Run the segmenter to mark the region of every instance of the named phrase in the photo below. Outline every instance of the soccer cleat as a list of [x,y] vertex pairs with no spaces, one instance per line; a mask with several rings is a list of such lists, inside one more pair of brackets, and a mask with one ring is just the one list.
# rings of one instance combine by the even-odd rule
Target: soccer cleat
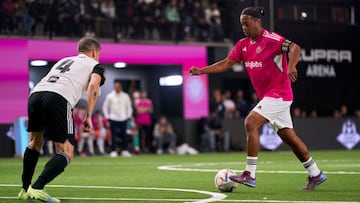
[[35,189],[34,189],[31,187],[30,186],[27,192],[27,196],[28,194],[29,199],[34,199],[39,200],[45,202],[62,202],[59,199],[52,197],[43,190]]
[[308,183],[307,186],[306,186],[301,190],[314,190],[316,187],[322,183],[327,180],[327,177],[325,173],[321,172],[320,173],[318,176],[310,177],[309,175],[308,179]]
[[18,198],[22,200],[27,200],[28,198],[27,192],[26,192],[24,188],[22,188],[18,194]]
[[237,175],[228,177],[231,178],[229,179],[235,182],[243,184],[250,187],[255,187],[256,185],[256,178],[252,178],[249,171],[245,171],[241,174],[243,175]]

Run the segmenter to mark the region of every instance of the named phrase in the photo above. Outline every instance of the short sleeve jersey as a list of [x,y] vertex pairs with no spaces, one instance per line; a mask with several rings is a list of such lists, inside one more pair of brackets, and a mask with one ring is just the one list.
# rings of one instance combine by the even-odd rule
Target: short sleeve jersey
[[52,67],[48,73],[34,88],[31,93],[47,91],[48,92],[55,92],[63,97],[74,107],[83,94],[86,90],[92,73],[94,68],[98,63],[97,61],[83,54],[78,54],[80,55],[64,58],[60,60]]
[[229,53],[228,58],[239,63],[243,62],[247,73],[260,100],[266,97],[281,98],[285,101],[293,101],[293,95],[291,87],[291,82],[287,74],[288,70],[286,51],[290,42],[283,37],[277,34],[264,29],[256,41],[252,41],[249,37],[239,40],[231,52]]

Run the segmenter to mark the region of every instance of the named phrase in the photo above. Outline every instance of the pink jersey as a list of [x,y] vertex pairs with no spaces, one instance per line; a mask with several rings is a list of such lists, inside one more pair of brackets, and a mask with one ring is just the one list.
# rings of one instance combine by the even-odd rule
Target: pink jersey
[[260,100],[266,97],[281,98],[285,101],[293,101],[293,95],[291,87],[291,82],[287,74],[288,68],[286,54],[283,50],[283,43],[286,39],[278,34],[263,30],[262,34],[258,38],[254,43],[249,37],[239,40],[232,51],[229,53],[228,58],[239,63],[243,62],[248,75]]
[[[136,117],[136,121],[138,125],[150,125],[151,123],[151,112],[141,112],[143,113],[137,112]],[[137,102],[136,106],[137,110],[139,108],[152,109],[153,107],[152,101],[149,99],[141,99]]]

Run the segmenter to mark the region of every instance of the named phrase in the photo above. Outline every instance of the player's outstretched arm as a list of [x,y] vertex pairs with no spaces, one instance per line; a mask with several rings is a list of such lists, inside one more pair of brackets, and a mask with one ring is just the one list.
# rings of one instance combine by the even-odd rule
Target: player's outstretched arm
[[94,110],[94,108],[99,96],[99,93],[101,81],[102,79],[100,75],[96,73],[93,73],[91,76],[87,91],[87,113],[84,122],[84,131],[89,131],[93,128],[92,123],[91,117]]
[[236,62],[228,58],[226,58],[213,64],[205,67],[203,68],[199,68],[195,66],[192,67],[189,72],[192,75],[211,74],[215,73],[219,73],[224,72],[231,68]]
[[293,42],[292,42],[289,47],[289,56],[288,71],[288,75],[290,79],[292,82],[296,82],[298,75],[297,71],[296,66],[299,60],[300,56],[301,50],[300,46]]

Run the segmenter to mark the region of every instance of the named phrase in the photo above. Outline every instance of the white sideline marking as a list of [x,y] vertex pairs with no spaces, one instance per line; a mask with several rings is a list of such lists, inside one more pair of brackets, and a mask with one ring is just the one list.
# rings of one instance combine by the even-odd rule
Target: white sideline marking
[[[220,169],[205,169],[193,168],[189,168],[187,167],[202,166],[211,166],[229,164],[238,164],[238,162],[217,162],[219,163],[214,162],[212,163],[206,163],[186,164],[170,165],[160,166],[156,167],[160,170],[179,171],[204,172],[216,172]],[[260,173],[283,174],[285,173],[290,174],[304,174],[308,173],[304,170],[305,171],[299,171],[279,170],[258,170],[255,172]],[[327,174],[344,175],[359,175],[360,173],[360,172],[356,171],[323,171]],[[234,170],[234,171],[238,172],[242,172],[239,170]]]
[[[71,197],[58,197],[59,199],[66,200],[94,201],[154,201],[177,202],[181,201],[182,202],[200,203],[215,202],[213,201],[222,202],[246,202],[253,203],[251,202],[272,203],[360,203],[360,202],[350,201],[301,201],[279,200],[226,200],[226,195],[219,193],[197,190],[182,189],[174,188],[159,188],[137,187],[127,187],[105,186],[83,186],[61,185],[48,185],[47,187],[61,188],[65,187],[70,188],[84,188],[107,189],[117,189],[140,190],[157,190],[170,191],[191,192],[205,194],[213,194],[212,198],[204,199],[158,199],[152,198],[154,199],[148,198],[93,198]],[[0,187],[21,187],[21,185],[17,184],[0,184]],[[0,199],[19,199],[16,197],[1,197],[0,195]]]
[[[83,200],[102,200],[107,201],[105,200],[112,201],[118,200],[127,201],[125,200],[132,201],[137,201],[141,200],[148,201],[153,201],[157,200],[162,201],[182,201],[196,203],[203,203],[219,201],[224,199],[228,196],[221,193],[190,189],[168,188],[146,187],[129,187],[107,186],[89,186],[67,185],[47,185],[47,187],[62,188],[77,188],[100,189],[112,189],[135,190],[155,190],[168,191],[187,192],[203,194],[209,195],[211,196],[210,198],[202,199],[164,199],[166,200],[160,199],[135,198],[91,198],[69,197],[59,197],[60,199]],[[17,184],[0,184],[0,187],[21,187],[21,185]],[[10,197],[0,197],[5,199]],[[18,197],[14,197],[12,198],[16,198]]]

